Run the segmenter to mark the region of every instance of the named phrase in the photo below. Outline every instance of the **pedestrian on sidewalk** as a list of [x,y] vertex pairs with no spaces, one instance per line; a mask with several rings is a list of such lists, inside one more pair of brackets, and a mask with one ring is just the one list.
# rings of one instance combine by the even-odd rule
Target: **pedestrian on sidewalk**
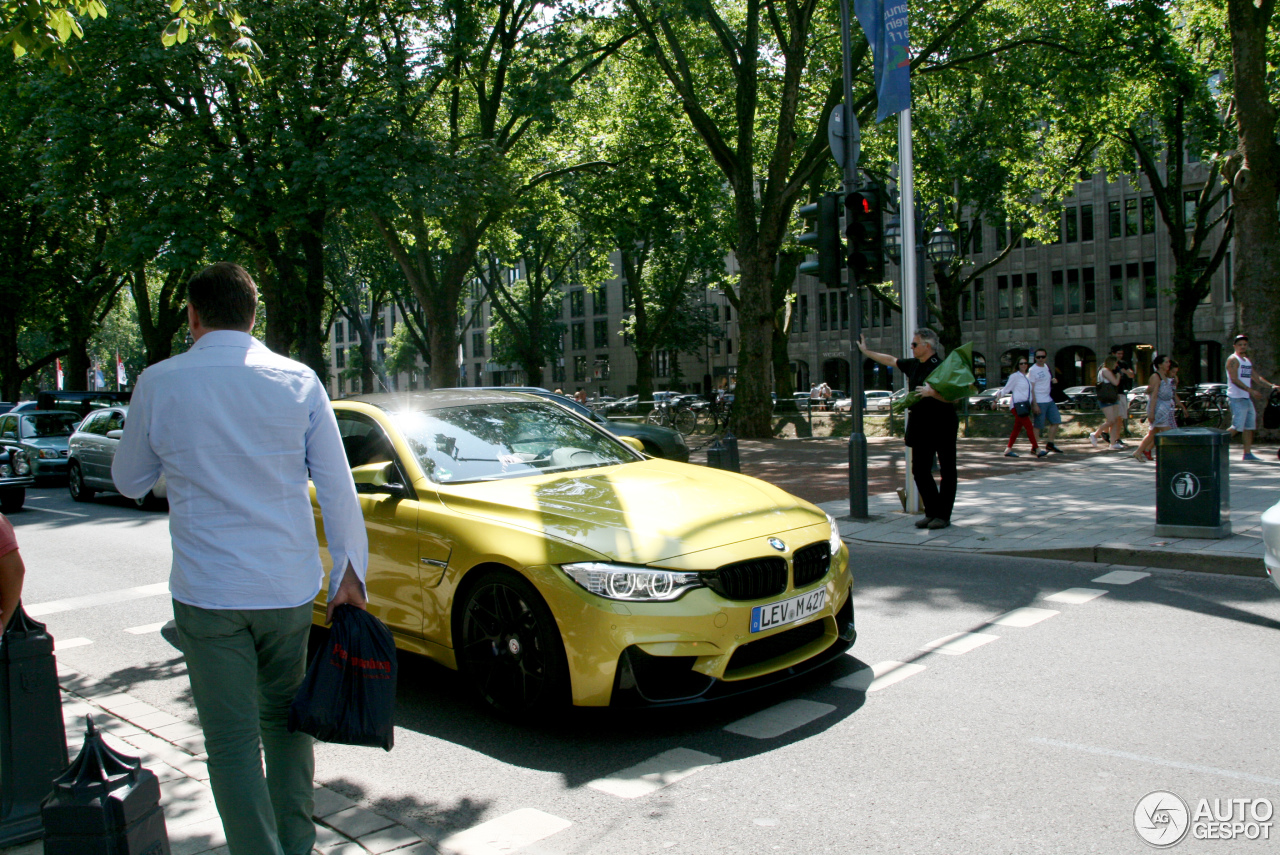
[[[909,407],[904,442],[912,451],[912,475],[924,507],[925,517],[915,523],[916,528],[943,529],[949,526],[955,502],[958,480],[956,458],[958,419],[954,405],[944,399],[927,384],[927,378],[942,361],[943,353],[935,332],[927,327],[915,331],[910,345],[913,355],[911,359],[898,359],[889,354],[868,351],[863,337],[859,336],[858,347],[864,356],[882,365],[898,368],[906,379],[908,389],[914,389],[922,395],[921,399]],[[933,479],[933,466],[936,457],[940,472],[938,484]]]
[[323,576],[308,483],[314,483],[333,569],[328,584],[328,615],[339,603],[364,608],[368,545],[359,502],[332,408],[321,381],[309,367],[272,352],[250,334],[259,296],[249,273],[237,264],[217,263],[194,275],[187,284],[189,326],[194,342],[189,351],[148,367],[138,380],[111,472],[118,490],[129,498],[143,497],[162,474],[167,477],[173,557],[170,582],[176,626],[206,744],[210,782],[231,855],[309,855],[315,844],[312,737],[287,731],[288,710],[304,677],[313,609]]
[[1185,417],[1186,407],[1179,399],[1176,391],[1178,364],[1168,355],[1158,355],[1152,362],[1153,371],[1148,386],[1148,416],[1149,430],[1132,456],[1141,462],[1153,461],[1152,450],[1159,433],[1176,427],[1176,409],[1181,409]]
[[1034,392],[1031,381],[1028,377],[1029,361],[1024,357],[1020,357],[1015,370],[1001,390],[998,397],[1009,394],[1012,414],[1014,415],[1014,425],[1003,456],[1010,457],[1019,456],[1013,447],[1020,433],[1025,430],[1031,444],[1033,454],[1037,457],[1046,457],[1048,452],[1039,447],[1034,427],[1031,419],[1034,400]]
[[1109,355],[1116,358],[1116,366],[1113,372],[1117,379],[1117,386],[1119,411],[1118,418],[1118,431],[1113,432],[1107,427],[1095,433],[1098,440],[1105,440],[1115,451],[1129,447],[1122,439],[1127,425],[1129,409],[1129,394],[1133,387],[1135,372],[1130,362],[1125,359],[1123,345],[1112,345]]
[[0,513],[0,634],[2,634],[9,621],[16,612],[21,596],[25,573],[25,566],[20,554],[15,532],[11,523],[4,515]]
[[[1119,362],[1114,354],[1109,354],[1104,361],[1104,367],[1099,370],[1097,377],[1098,397],[1104,417],[1104,424],[1089,434],[1089,441],[1096,449],[1099,444],[1099,435],[1104,434],[1110,437],[1117,437],[1121,435],[1122,429],[1121,402],[1125,397],[1120,391],[1120,377],[1117,373]],[[1116,441],[1110,447],[1114,450],[1125,448],[1122,443]],[[1101,403],[1105,400],[1112,400],[1112,403]]]
[[1234,340],[1234,353],[1226,359],[1226,369],[1228,377],[1228,400],[1231,412],[1232,422],[1229,432],[1231,437],[1240,432],[1243,436],[1243,461],[1259,460],[1252,452],[1253,433],[1256,428],[1257,415],[1253,397],[1261,397],[1261,392],[1251,384],[1255,378],[1274,390],[1276,386],[1260,374],[1247,355],[1249,340],[1246,334],[1238,334]]
[[1034,429],[1044,438],[1046,452],[1062,453],[1060,449],[1053,443],[1062,420],[1057,404],[1052,396],[1053,372],[1046,364],[1047,351],[1038,347],[1034,353],[1034,365],[1027,371],[1027,378],[1031,382],[1033,393],[1032,408]]

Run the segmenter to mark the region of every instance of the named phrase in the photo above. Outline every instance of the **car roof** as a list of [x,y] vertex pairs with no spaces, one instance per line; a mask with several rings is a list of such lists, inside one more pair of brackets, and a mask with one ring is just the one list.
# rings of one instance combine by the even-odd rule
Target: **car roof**
[[78,413],[68,410],[52,409],[46,410],[27,410],[12,414],[20,417],[52,415],[64,415],[73,417],[78,420],[81,418]]
[[529,393],[479,388],[456,388],[417,392],[381,393],[343,398],[334,403],[357,402],[377,407],[386,411],[409,409],[423,411],[479,404],[521,402],[538,402],[544,399]]

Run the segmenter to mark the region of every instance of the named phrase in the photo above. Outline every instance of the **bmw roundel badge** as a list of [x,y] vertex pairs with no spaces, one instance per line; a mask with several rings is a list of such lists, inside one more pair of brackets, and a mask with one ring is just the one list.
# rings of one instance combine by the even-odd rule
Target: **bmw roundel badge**
[[786,543],[775,537],[769,537],[768,542],[776,551],[786,551]]

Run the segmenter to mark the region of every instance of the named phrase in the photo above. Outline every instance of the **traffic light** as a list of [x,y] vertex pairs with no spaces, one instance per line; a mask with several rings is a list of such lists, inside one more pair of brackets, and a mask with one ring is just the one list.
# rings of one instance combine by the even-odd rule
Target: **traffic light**
[[848,265],[858,284],[877,283],[885,280],[883,212],[884,208],[884,191],[882,186],[874,183],[867,183],[860,189],[845,196],[846,219],[846,236],[848,240]]
[[799,211],[802,218],[815,220],[813,230],[799,237],[797,241],[818,255],[818,261],[806,261],[799,266],[799,272],[815,276],[828,287],[838,288],[842,286],[841,273],[843,250],[839,234],[839,193],[824,193],[817,202],[801,207]]

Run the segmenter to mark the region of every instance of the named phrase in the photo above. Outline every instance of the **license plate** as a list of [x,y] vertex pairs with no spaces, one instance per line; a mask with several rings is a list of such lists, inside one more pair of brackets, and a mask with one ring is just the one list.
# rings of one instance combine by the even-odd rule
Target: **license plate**
[[751,614],[751,633],[757,633],[799,621],[821,611],[825,604],[826,596],[826,587],[811,592],[770,604],[754,607]]

